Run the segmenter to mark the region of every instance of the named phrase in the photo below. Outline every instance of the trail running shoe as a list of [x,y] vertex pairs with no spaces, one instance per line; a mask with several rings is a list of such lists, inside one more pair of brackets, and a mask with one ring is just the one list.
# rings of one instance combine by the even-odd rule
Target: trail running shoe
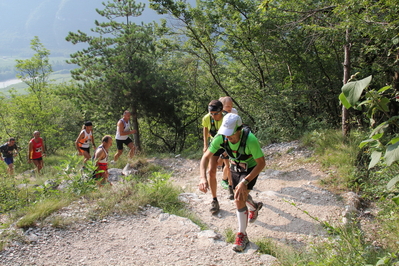
[[213,214],[215,214],[219,212],[220,208],[218,201],[214,200],[213,200],[211,204],[211,207],[210,212]]
[[229,185],[228,180],[226,180],[222,179],[221,184],[222,188],[224,189],[228,189],[229,187]]
[[262,202],[258,202],[257,205],[256,210],[253,211],[249,211],[249,222],[251,223],[255,222],[258,216],[258,213],[261,208],[262,208],[263,204]]
[[237,234],[233,248],[234,251],[237,251],[242,252],[246,247],[249,242],[247,235],[240,232],[237,233]]

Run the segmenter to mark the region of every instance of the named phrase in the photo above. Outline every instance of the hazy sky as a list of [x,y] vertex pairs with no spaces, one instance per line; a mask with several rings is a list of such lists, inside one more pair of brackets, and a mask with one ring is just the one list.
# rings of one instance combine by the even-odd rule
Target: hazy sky
[[[78,47],[66,42],[65,39],[69,32],[77,32],[79,29],[86,33],[91,34],[90,29],[95,27],[94,21],[103,19],[94,9],[104,9],[102,2],[106,0],[27,0],[0,0],[0,33],[2,37],[0,40],[0,56],[11,56],[25,54],[30,51],[30,41],[36,36],[38,36],[43,45],[50,50],[52,54],[61,53],[66,50],[74,49]],[[149,8],[148,0],[138,1],[147,5],[142,16],[131,19],[136,23],[157,21],[161,16],[157,15],[155,11]]]

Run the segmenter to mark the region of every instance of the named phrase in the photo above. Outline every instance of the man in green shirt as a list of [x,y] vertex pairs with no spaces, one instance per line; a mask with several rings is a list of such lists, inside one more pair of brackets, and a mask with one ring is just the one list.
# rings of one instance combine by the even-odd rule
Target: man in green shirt
[[203,154],[200,165],[200,178],[199,189],[205,193],[209,190],[209,185],[207,179],[207,169],[208,163],[214,154],[221,148],[225,149],[229,157],[231,165],[231,174],[233,185],[234,195],[237,211],[236,211],[238,222],[238,231],[233,250],[238,251],[243,251],[249,242],[246,231],[248,220],[253,223],[258,216],[258,212],[263,206],[262,202],[255,203],[249,194],[256,182],[259,174],[265,166],[265,159],[259,143],[256,137],[250,132],[248,128],[243,127],[241,118],[236,114],[230,113],[224,116],[222,124],[217,134],[212,141],[207,151]]

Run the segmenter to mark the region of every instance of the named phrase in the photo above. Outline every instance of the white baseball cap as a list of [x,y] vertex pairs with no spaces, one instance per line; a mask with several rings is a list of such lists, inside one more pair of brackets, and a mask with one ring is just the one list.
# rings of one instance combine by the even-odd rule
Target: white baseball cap
[[222,125],[221,126],[218,131],[218,134],[229,136],[233,135],[237,128],[242,125],[242,120],[240,116],[236,114],[232,113],[229,113],[223,117]]

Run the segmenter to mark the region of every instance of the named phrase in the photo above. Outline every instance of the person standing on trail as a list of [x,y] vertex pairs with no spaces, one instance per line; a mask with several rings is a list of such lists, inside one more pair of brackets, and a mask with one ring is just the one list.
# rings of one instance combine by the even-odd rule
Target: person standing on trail
[[[220,127],[222,123],[223,117],[223,105],[220,101],[216,100],[212,100],[208,105],[208,113],[202,118],[203,134],[203,150],[204,154],[207,151],[209,144],[217,133],[217,131]],[[225,150],[221,149],[216,151],[209,161],[209,173],[208,180],[213,200],[212,199],[210,211],[213,215],[214,214],[218,213],[220,209],[219,203],[217,197],[217,182],[216,178],[217,166],[217,162],[219,157]]]
[[75,145],[78,151],[78,155],[83,155],[84,157],[84,163],[91,158],[90,151],[90,142],[92,143],[94,151],[96,149],[95,142],[94,144],[94,139],[92,127],[92,122],[88,121],[86,122],[85,122],[80,133],[75,142]]
[[105,184],[108,183],[112,185],[108,180],[108,157],[109,149],[112,145],[112,137],[108,135],[105,135],[102,139],[102,143],[97,149],[94,156],[94,160],[96,163],[97,169],[94,178],[96,181],[99,187],[102,187],[104,183]]
[[238,222],[238,230],[233,248],[236,251],[243,251],[249,242],[246,231],[248,222],[253,223],[257,219],[259,210],[264,206],[261,202],[255,203],[249,193],[256,183],[259,174],[265,166],[265,159],[258,140],[250,131],[248,127],[243,127],[242,121],[239,115],[230,113],[224,117],[218,133],[211,142],[207,151],[203,154],[200,165],[200,180],[199,187],[200,191],[206,193],[210,187],[207,178],[207,167],[209,162],[216,152],[222,148],[226,151],[229,157],[231,165],[231,175],[233,184],[235,204],[237,209],[236,211]]
[[7,171],[9,175],[13,175],[14,173],[14,158],[17,154],[18,152],[18,148],[15,143],[15,138],[11,137],[12,138],[9,138],[7,142],[1,146],[0,147],[0,151],[2,156],[0,156],[0,159],[4,161],[8,166]]
[[34,137],[30,140],[29,144],[28,159],[28,163],[30,163],[33,161],[37,169],[37,172],[40,173],[40,171],[43,167],[43,158],[45,155],[45,151],[43,139],[40,136],[40,132],[38,131],[34,131],[33,135]]
[[113,162],[116,162],[120,156],[123,152],[123,144],[125,144],[130,149],[129,154],[129,159],[133,158],[135,151],[135,147],[133,142],[129,135],[137,133],[137,131],[135,130],[130,130],[130,118],[131,114],[128,110],[124,111],[122,119],[120,119],[117,123],[117,129],[115,138],[116,140],[117,148],[117,152],[114,156],[114,158]]

